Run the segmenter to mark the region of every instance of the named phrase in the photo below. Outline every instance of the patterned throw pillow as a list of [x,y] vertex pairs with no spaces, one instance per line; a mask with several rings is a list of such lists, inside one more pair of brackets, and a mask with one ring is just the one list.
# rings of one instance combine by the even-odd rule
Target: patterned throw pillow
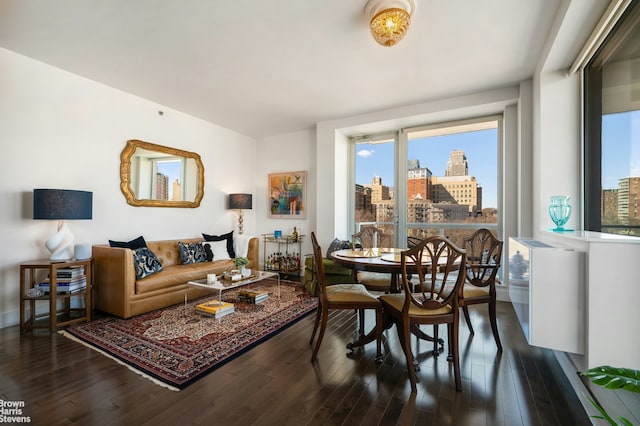
[[331,259],[331,254],[335,251],[352,248],[352,245],[350,241],[344,240],[340,240],[336,237],[330,244],[328,248],[326,253],[326,257],[327,259]]
[[230,233],[219,235],[220,236],[214,235],[202,234],[205,241],[217,242],[218,241],[226,241],[226,248],[229,258],[235,258],[236,256],[234,249],[233,240],[233,231],[229,232]]
[[147,246],[133,250],[133,254],[136,278],[140,279],[162,270],[162,266],[156,255]]
[[191,264],[205,262],[207,261],[207,257],[204,249],[201,243],[188,243],[178,242],[181,259],[182,264]]

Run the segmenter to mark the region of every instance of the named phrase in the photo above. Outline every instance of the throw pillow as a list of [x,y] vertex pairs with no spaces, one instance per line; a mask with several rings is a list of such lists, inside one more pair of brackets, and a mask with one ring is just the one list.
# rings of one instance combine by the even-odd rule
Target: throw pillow
[[344,240],[340,240],[336,237],[329,245],[326,253],[326,257],[327,259],[331,259],[331,254],[335,251],[352,248],[352,244],[350,241]]
[[207,257],[203,245],[199,243],[188,243],[178,242],[181,259],[182,264],[190,264],[199,263],[207,261]]
[[[202,234],[205,241],[226,241],[226,247],[228,254],[229,258],[235,258],[236,256],[234,248],[233,239],[233,230],[231,232],[217,236],[215,235]],[[216,260],[220,260],[217,257]]]
[[[206,241],[201,243],[202,247],[203,246],[204,253],[205,251],[206,260],[210,262],[213,260],[213,252],[211,248],[211,243]],[[225,251],[226,249],[226,244],[225,246]]]
[[127,242],[109,240],[110,247],[127,248],[133,250],[144,247],[147,247],[146,242],[142,236],[139,237]]
[[134,249],[133,253],[136,276],[139,279],[146,277],[162,270],[162,266],[156,255],[147,247],[143,247]]
[[220,241],[206,241],[201,244],[204,246],[205,253],[211,253],[211,259],[216,261],[220,260],[231,259],[228,253],[228,249],[226,240],[222,240]]

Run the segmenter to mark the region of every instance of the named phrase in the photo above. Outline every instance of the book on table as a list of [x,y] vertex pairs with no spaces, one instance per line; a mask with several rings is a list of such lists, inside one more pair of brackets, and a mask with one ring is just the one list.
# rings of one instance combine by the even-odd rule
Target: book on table
[[264,301],[268,299],[269,295],[267,291],[257,291],[243,290],[238,293],[238,300],[242,302],[251,303],[259,303]]
[[[56,278],[56,293],[69,293],[76,292],[87,288],[87,283],[86,276],[82,276],[73,278]],[[49,277],[38,284],[38,286],[41,289],[46,293],[49,293],[50,289],[50,282]]]
[[71,278],[83,276],[85,275],[85,271],[84,266],[80,265],[71,266],[57,269],[56,275],[58,279],[65,278]]
[[196,306],[196,311],[199,313],[217,318],[227,315],[234,312],[235,308],[233,303],[222,301],[218,301],[216,300],[203,303]]

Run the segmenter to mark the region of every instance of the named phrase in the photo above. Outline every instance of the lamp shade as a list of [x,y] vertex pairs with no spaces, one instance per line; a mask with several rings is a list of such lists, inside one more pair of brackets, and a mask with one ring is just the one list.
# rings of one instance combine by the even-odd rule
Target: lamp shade
[[56,220],[73,220],[92,219],[92,192],[72,190],[50,189],[34,189],[33,194],[33,219]]
[[252,209],[252,194],[229,194],[229,204],[228,209]]

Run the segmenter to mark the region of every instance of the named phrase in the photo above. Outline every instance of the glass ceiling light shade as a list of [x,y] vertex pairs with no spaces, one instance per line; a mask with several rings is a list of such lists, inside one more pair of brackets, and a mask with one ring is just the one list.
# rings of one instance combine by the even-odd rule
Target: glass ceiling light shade
[[365,7],[365,13],[370,23],[370,29],[373,37],[379,44],[389,47],[394,45],[403,39],[407,32],[410,24],[410,20],[415,10],[415,4],[413,0],[369,0]]

